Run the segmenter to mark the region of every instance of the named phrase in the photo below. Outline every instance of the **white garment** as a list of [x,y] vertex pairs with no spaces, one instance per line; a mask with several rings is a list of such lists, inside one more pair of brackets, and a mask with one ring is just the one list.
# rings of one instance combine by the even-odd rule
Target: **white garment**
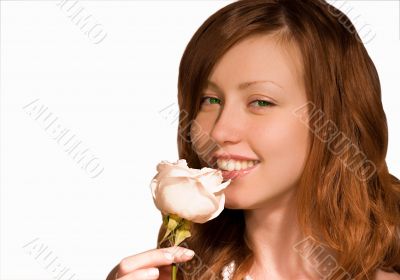
[[[221,274],[222,278],[223,276],[223,280],[231,280],[233,276],[233,274],[236,268],[236,265],[234,260],[232,260],[228,265],[224,266],[222,271]],[[246,275],[243,280],[254,280],[248,275]]]

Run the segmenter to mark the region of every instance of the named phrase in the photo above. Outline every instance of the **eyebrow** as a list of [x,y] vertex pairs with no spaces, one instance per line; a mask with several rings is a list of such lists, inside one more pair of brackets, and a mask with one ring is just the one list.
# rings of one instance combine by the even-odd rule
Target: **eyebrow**
[[[237,87],[239,90],[243,90],[254,85],[258,84],[267,83],[271,83],[277,86],[282,89],[283,89],[282,87],[274,82],[266,80],[261,80],[257,81],[253,81],[240,83]],[[207,87],[212,88],[215,90],[222,92],[222,91],[217,84],[209,80],[207,82]]]

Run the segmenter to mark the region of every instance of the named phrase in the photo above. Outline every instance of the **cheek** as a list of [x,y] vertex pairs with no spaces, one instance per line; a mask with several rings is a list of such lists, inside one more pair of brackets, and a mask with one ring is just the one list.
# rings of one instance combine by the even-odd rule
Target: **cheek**
[[208,117],[207,119],[204,115],[198,114],[198,116],[191,122],[190,133],[190,138],[193,142],[198,143],[195,145],[200,145],[204,143],[205,142],[204,138],[205,135],[209,135],[210,129],[210,121]]
[[268,201],[280,197],[295,187],[298,180],[303,170],[308,150],[308,129],[304,124],[288,115],[281,115],[260,123],[254,122],[249,130],[248,139],[250,139],[255,150],[261,158],[262,161],[257,172],[246,178],[245,176],[242,182],[243,188],[228,188],[226,194],[227,198],[226,207],[231,208],[252,207],[259,206]]
[[208,115],[199,113],[197,117],[192,121],[190,129],[190,137],[192,144],[193,149],[201,158],[206,159],[205,154],[201,151],[210,151],[211,147],[215,146],[214,141],[210,137],[210,132],[212,128],[213,121],[214,121],[212,117]]
[[255,135],[258,135],[257,140],[257,146],[261,149],[259,152],[263,162],[262,175],[271,186],[279,189],[288,187],[296,183],[303,169],[308,149],[308,128],[298,120],[290,116],[286,118],[283,117],[273,121],[263,130],[260,129]]

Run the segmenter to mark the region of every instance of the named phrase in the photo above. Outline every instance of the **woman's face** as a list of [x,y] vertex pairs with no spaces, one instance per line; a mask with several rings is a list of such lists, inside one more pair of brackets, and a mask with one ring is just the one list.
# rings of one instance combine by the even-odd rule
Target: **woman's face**
[[[245,175],[234,179],[225,191],[226,199],[225,207],[235,209],[251,209],[261,207],[266,203],[280,198],[294,190],[303,169],[308,149],[308,128],[293,111],[302,106],[307,102],[305,90],[302,78],[301,59],[297,49],[293,45],[285,47],[270,35],[261,35],[248,38],[232,47],[215,66],[209,77],[208,87],[203,91],[201,108],[194,121],[197,126],[196,132],[191,131],[191,139],[197,139],[196,134],[201,133],[211,138],[219,148],[215,151],[215,155],[229,154],[231,159],[240,156],[256,160],[259,162]],[[195,150],[211,140],[203,137],[193,143]],[[223,168],[227,168],[230,164],[238,169],[247,167],[236,164],[238,161],[226,162]],[[254,81],[266,81],[257,83]]]

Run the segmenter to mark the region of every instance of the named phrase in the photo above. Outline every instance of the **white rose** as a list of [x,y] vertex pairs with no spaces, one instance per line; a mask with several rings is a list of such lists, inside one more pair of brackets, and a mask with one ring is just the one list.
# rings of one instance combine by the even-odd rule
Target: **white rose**
[[150,185],[155,205],[163,214],[174,214],[184,219],[197,223],[204,223],[218,216],[224,208],[225,200],[224,189],[230,184],[231,180],[222,183],[223,179],[221,171],[214,169],[205,167],[201,169],[193,169],[188,167],[185,159],[180,159],[175,163],[171,163],[167,161],[163,161],[156,166],[158,172],[152,180]]

